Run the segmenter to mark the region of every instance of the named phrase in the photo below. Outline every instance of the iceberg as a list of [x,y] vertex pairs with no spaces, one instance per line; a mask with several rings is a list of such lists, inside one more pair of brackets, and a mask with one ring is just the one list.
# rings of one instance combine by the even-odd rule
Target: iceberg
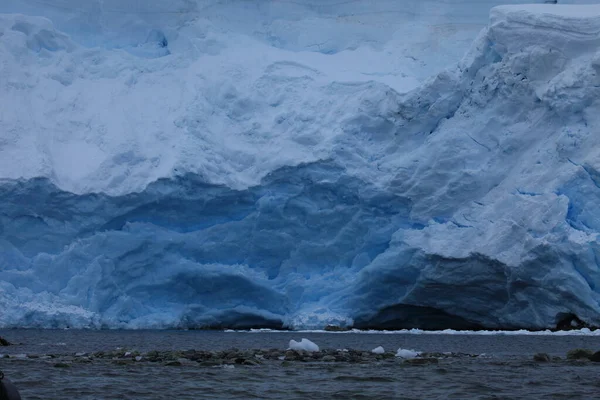
[[600,327],[600,136],[600,6],[586,3],[495,6],[497,2],[392,1],[348,3],[299,1],[294,3],[193,1],[150,2],[54,0],[46,3],[10,0],[0,4],[0,305],[1,327],[319,329],[328,325],[366,329],[546,329]]

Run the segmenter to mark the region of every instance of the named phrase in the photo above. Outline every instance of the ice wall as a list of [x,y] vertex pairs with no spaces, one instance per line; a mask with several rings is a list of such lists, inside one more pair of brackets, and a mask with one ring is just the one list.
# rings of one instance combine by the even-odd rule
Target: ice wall
[[598,290],[600,172],[598,126],[599,6],[532,5],[494,7],[488,24],[468,50],[494,2],[392,2],[335,4],[326,2],[170,2],[167,10],[164,2],[9,2],[0,5],[0,18],[0,299],[1,326],[88,327],[322,327],[327,324],[396,328],[546,328],[573,314],[589,325],[600,325]]

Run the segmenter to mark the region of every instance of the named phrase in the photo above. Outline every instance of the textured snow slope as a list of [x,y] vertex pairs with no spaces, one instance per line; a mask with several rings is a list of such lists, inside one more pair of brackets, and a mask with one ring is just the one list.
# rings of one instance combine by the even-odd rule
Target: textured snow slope
[[[335,157],[341,150],[359,146],[366,160],[379,149],[348,136],[348,132],[363,132],[363,124],[383,138],[394,127],[381,125],[378,115],[395,106],[394,93],[413,89],[424,79],[460,59],[480,29],[485,25],[491,1],[474,6],[471,2],[458,2],[459,8],[437,1],[415,2],[336,2],[234,1],[170,2],[108,1],[104,2],[8,0],[0,10],[49,15],[56,24],[37,18],[9,15],[2,17],[2,73],[8,86],[0,96],[0,130],[10,132],[0,152],[0,176],[14,178],[48,177],[61,188],[76,193],[103,192],[115,195],[138,191],[159,178],[190,172],[202,175],[206,181],[241,189],[255,185],[268,173],[280,167]],[[390,98],[389,106],[380,99]]]
[[[10,0],[0,10],[31,15],[0,14],[0,248],[0,326],[103,326],[116,327],[213,326],[322,327],[328,323],[366,327],[551,328],[565,315],[574,314],[589,324],[600,325],[599,303],[600,161],[599,130],[600,6],[503,6],[492,9],[490,21],[460,63],[423,82],[427,75],[459,60],[493,2],[402,2],[382,2],[376,11],[357,1],[346,5],[274,2],[173,2],[168,10],[157,9],[163,2],[148,2],[149,9],[123,12],[128,2],[103,3],[104,11],[89,9],[65,0],[48,8]],[[36,11],[54,20],[35,17]]]

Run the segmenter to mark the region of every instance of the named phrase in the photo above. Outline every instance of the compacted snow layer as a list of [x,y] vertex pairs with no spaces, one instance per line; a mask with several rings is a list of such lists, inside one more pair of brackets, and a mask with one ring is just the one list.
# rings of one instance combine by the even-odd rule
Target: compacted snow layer
[[403,2],[403,9],[371,9],[356,2],[335,14],[336,4],[302,2],[197,2],[147,3],[148,10],[124,9],[130,2],[45,2],[47,7],[9,0],[0,7],[0,20],[0,326],[80,327],[144,327],[321,328],[328,324],[369,328],[544,329],[574,315],[589,325],[600,325],[599,286],[600,178],[600,103],[600,6],[527,5],[494,7],[489,23],[466,51],[493,2]]

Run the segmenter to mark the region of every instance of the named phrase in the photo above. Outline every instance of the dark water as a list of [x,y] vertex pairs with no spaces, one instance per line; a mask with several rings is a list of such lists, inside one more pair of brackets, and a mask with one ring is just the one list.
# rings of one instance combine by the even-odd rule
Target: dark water
[[[50,360],[13,357],[0,359],[0,369],[18,385],[24,399],[309,399],[513,399],[517,398],[588,399],[600,397],[600,363],[565,361],[564,356],[568,350],[576,348],[600,349],[600,336],[509,336],[378,334],[268,333],[239,333],[191,331],[76,331],[0,330],[0,335],[21,345],[0,348],[0,353],[16,355],[69,354],[122,348],[141,351],[194,349],[199,350],[286,348],[290,339],[308,338],[323,348],[369,350],[381,345],[388,351],[394,351],[400,347],[428,352],[455,352],[481,354],[486,356],[440,359],[438,364],[418,366],[405,364],[398,360],[360,364],[340,363],[269,362],[259,366],[201,367],[197,365],[167,366],[160,363],[142,362],[120,366],[105,360],[100,360],[85,364],[73,364],[71,368],[55,368],[56,360]],[[532,355],[539,352],[563,357],[562,361],[538,363],[532,361]]]

